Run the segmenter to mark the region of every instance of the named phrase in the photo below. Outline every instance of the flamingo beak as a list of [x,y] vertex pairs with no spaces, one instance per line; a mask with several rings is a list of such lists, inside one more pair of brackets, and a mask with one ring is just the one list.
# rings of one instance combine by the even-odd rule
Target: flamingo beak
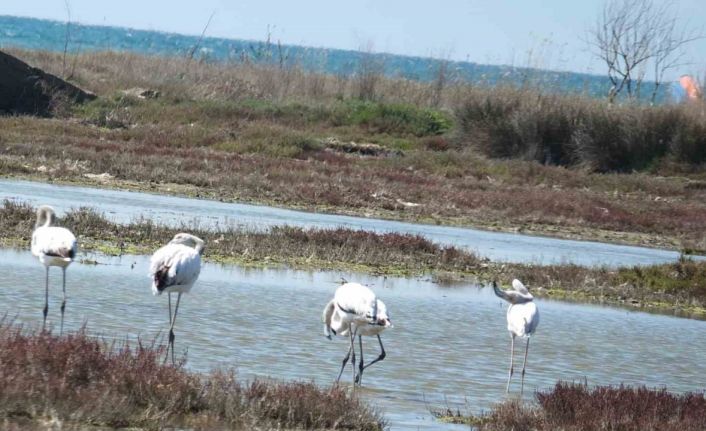
[[391,327],[393,326],[389,318],[378,319],[377,324],[378,326]]

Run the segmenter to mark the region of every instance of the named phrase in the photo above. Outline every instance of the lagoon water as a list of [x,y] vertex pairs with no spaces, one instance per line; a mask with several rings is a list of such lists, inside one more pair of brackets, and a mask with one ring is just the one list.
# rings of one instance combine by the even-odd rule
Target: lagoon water
[[143,216],[150,218],[159,223],[176,226],[182,225],[209,228],[237,226],[253,229],[261,229],[274,225],[285,225],[322,228],[342,227],[380,232],[398,232],[422,235],[438,243],[462,247],[495,261],[544,264],[555,263],[573,263],[581,265],[599,265],[612,266],[645,265],[676,261],[680,254],[675,251],[584,241],[565,240],[536,236],[486,231],[466,228],[409,223],[361,217],[344,216],[289,210],[272,207],[124,191],[50,184],[46,183],[0,179],[0,199],[11,199],[29,202],[34,205],[47,204],[54,206],[60,214],[71,208],[86,206],[94,208],[104,213],[108,218],[121,223],[129,222]]
[[[252,270],[206,263],[194,290],[182,300],[175,329],[177,354],[187,351],[187,367],[202,372],[218,367],[235,367],[242,378],[298,379],[327,385],[333,382],[347,348],[345,339],[326,340],[319,315],[342,277],[371,285],[388,306],[395,327],[382,334],[388,358],[365,371],[363,393],[372,404],[379,407],[395,429],[468,429],[435,422],[428,408],[450,406],[477,413],[504,399],[510,339],[505,327],[505,305],[487,287],[443,288],[421,280],[369,277],[358,274],[283,270]],[[558,379],[587,381],[591,384],[642,384],[665,387],[674,391],[703,391],[706,366],[705,322],[604,307],[577,305],[539,300],[541,321],[529,353],[525,394],[552,386]],[[73,331],[86,324],[89,331],[107,337],[152,340],[167,329],[167,297],[153,297],[149,289],[148,256],[105,257],[88,256],[101,262],[100,266],[75,263],[67,270],[67,293],[66,328]],[[30,327],[41,327],[45,271],[28,250],[0,250],[0,313]],[[49,322],[58,326],[62,272],[53,268],[51,275]],[[377,356],[377,344],[371,339],[366,346],[366,361]],[[344,373],[343,382],[350,382],[350,368]],[[518,379],[512,390],[519,391]],[[518,345],[516,359],[522,354]]]

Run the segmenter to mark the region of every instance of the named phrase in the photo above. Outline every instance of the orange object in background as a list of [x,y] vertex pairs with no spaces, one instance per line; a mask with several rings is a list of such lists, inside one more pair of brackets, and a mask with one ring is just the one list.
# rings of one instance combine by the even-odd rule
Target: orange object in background
[[696,80],[689,75],[684,75],[680,77],[679,82],[686,94],[686,99],[689,101],[696,101],[701,99],[702,95],[701,90]]

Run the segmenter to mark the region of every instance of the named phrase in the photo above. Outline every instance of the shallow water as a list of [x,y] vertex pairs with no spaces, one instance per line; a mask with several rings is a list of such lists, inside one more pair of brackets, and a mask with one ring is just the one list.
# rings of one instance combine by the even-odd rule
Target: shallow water
[[57,185],[35,182],[0,179],[0,199],[7,198],[30,202],[34,205],[47,204],[54,206],[60,214],[68,209],[83,206],[93,207],[104,213],[112,220],[123,223],[131,221],[142,215],[164,224],[208,227],[237,225],[252,228],[263,228],[268,226],[285,224],[295,226],[327,228],[342,227],[381,232],[399,232],[422,235],[436,242],[463,247],[495,261],[544,264],[553,263],[573,263],[583,265],[645,265],[675,261],[680,255],[674,251],[583,241],[564,240],[535,236],[484,231],[465,228],[407,223],[360,217],[343,216],[288,210],[271,207],[123,191]]
[[[388,357],[364,372],[365,396],[383,411],[394,429],[468,429],[434,422],[427,407],[451,406],[478,413],[504,398],[510,339],[505,328],[505,305],[488,290],[472,286],[448,289],[420,280],[370,277],[336,272],[308,272],[285,270],[254,270],[206,263],[194,290],[183,298],[176,325],[176,345],[178,354],[188,348],[188,367],[202,372],[217,367],[236,367],[241,376],[311,380],[326,386],[334,380],[346,350],[346,341],[340,338],[329,341],[323,337],[320,313],[342,277],[370,284],[387,305],[395,327],[382,334]],[[526,393],[553,385],[556,380],[587,380],[591,384],[645,384],[677,391],[702,390],[706,372],[704,335],[706,322],[600,307],[538,300],[542,319],[529,351]],[[166,297],[152,297],[149,287],[147,256],[103,257],[93,256],[105,265],[74,264],[67,270],[68,301],[66,327],[73,331],[86,322],[89,330],[124,339],[125,335],[151,340],[167,327]],[[31,326],[41,326],[44,270],[28,251],[0,250],[0,312]],[[58,326],[61,277],[58,269],[52,269],[49,320]],[[367,361],[377,356],[377,346],[371,339],[366,346]],[[344,374],[344,382],[350,381],[350,368]],[[519,346],[515,359],[522,359]]]

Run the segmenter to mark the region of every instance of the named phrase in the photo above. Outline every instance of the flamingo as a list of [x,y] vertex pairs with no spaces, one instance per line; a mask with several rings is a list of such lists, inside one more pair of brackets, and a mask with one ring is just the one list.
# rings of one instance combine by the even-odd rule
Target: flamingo
[[[152,255],[150,263],[150,277],[152,281],[151,289],[154,295],[160,295],[164,292],[168,293],[169,320],[170,324],[169,337],[169,342],[164,362],[168,360],[170,347],[172,354],[172,364],[175,364],[174,353],[174,341],[175,337],[173,331],[180,301],[181,295],[190,291],[199,276],[201,264],[201,256],[205,247],[205,242],[196,236],[186,233],[178,233],[168,244],[160,248]],[[171,295],[175,291],[178,295],[173,315],[171,304]]]
[[38,208],[36,214],[37,218],[31,241],[31,251],[45,267],[45,303],[43,311],[43,330],[45,330],[48,310],[49,266],[56,266],[62,268],[62,282],[63,298],[61,306],[61,328],[59,332],[63,333],[63,327],[66,302],[66,269],[73,261],[76,255],[78,247],[76,238],[72,232],[63,227],[53,226],[56,220],[55,210],[51,207],[44,205]]
[[[349,336],[350,344],[348,352],[344,359],[336,382],[338,382],[349,359],[352,358],[353,381],[354,387],[362,376],[363,370],[374,363],[384,359],[385,353],[379,334],[385,327],[391,326],[384,304],[379,300],[371,289],[358,283],[345,283],[336,290],[334,297],[324,308],[322,319],[325,325],[324,335],[331,339],[331,333],[343,336]],[[360,377],[356,377],[356,365],[354,341],[358,334],[363,335],[377,335],[382,353],[377,359],[366,366],[363,365],[362,350],[362,338],[359,339],[361,351]]]
[[[364,369],[376,363],[385,359],[386,353],[380,335],[383,330],[393,327],[385,305],[379,298],[377,301],[377,324],[367,323],[357,328],[360,350],[359,374],[355,379],[355,383],[362,384],[362,376]],[[325,324],[324,335],[331,340],[331,334],[342,336],[349,336],[350,329],[350,325],[343,322],[341,317],[341,313],[336,305],[334,300],[331,300],[324,309],[322,318]],[[381,352],[377,358],[364,366],[362,336],[373,336],[377,337]],[[339,381],[350,355],[350,350],[349,353],[344,359],[337,381]]]
[[498,288],[497,283],[493,280],[493,288],[496,295],[510,303],[507,312],[507,316],[508,330],[511,336],[511,356],[509,374],[506,389],[506,393],[508,393],[513,372],[514,343],[516,337],[526,338],[526,346],[522,371],[521,386],[521,396],[523,392],[525,372],[530,338],[535,331],[539,323],[539,312],[537,306],[533,301],[533,297],[523,283],[516,279],[512,281],[513,290],[502,291]]

